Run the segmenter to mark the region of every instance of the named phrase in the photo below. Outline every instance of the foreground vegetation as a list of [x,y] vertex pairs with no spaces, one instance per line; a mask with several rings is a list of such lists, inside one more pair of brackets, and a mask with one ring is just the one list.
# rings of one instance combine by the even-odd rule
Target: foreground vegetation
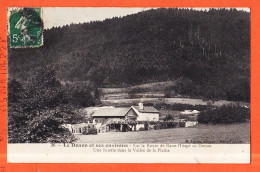
[[56,79],[54,70],[50,68],[39,68],[34,70],[34,74],[26,83],[22,83],[16,80],[10,80],[8,83],[8,142],[13,143],[19,143],[30,142],[34,143],[55,142],[73,142],[76,138],[66,129],[61,126],[65,123],[77,123],[83,120],[85,116],[77,112],[76,109],[92,105],[95,105],[94,95],[92,96],[90,87],[83,89],[76,86],[73,87],[68,85],[64,86]]

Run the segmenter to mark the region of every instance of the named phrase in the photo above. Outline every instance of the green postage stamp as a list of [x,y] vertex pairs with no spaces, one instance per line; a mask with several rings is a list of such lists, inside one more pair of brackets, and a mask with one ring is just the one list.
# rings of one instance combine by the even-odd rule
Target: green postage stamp
[[8,8],[8,21],[9,31],[10,47],[13,48],[21,48],[36,47],[40,47],[43,43],[43,23],[41,17],[42,17],[42,13],[41,8]]

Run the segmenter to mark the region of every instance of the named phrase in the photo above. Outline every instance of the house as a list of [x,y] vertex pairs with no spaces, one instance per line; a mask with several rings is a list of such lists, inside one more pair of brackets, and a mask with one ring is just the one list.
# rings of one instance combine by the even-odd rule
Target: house
[[[131,116],[127,116],[127,114],[130,109],[131,108],[118,108],[112,107],[114,108],[101,108],[95,111],[93,115],[92,113],[93,121],[95,123],[103,123],[114,122],[118,122],[127,120],[128,118],[130,119],[133,117]],[[134,120],[136,117],[137,116],[133,116]]]
[[137,116],[136,122],[137,121],[159,121],[159,111],[155,108],[152,106],[143,106],[143,103],[139,103],[138,106],[131,106],[131,108],[135,113]]
[[92,114],[93,119],[93,123],[94,123],[98,131],[102,133],[102,132],[113,131],[113,130],[118,131],[125,131],[134,130],[134,125],[133,125],[130,127],[127,123],[127,122],[132,120],[135,121],[137,117],[135,114],[129,113],[127,112],[131,111],[131,108],[118,108],[112,107],[114,108],[101,108],[94,112],[93,116]]
[[96,123],[106,123],[114,121],[115,122],[123,121],[127,122],[136,121],[159,121],[159,111],[153,107],[151,106],[143,106],[143,103],[139,103],[138,106],[132,106],[129,108],[101,108],[94,112],[94,113],[92,116],[94,120],[92,120]]
[[109,131],[112,130],[127,131],[131,130],[134,131],[138,130],[137,122],[154,121],[159,121],[159,111],[153,107],[151,106],[145,106],[144,107],[142,103],[139,103],[138,106],[133,106],[126,108],[119,108],[115,107],[111,108],[101,108],[95,111],[92,115],[93,121],[96,125],[99,132],[102,132],[104,127],[106,126],[109,128],[105,129]]

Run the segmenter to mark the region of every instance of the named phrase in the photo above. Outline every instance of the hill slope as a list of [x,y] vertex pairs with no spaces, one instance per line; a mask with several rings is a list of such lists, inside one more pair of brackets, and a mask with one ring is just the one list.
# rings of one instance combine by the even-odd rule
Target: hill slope
[[179,93],[207,97],[216,97],[234,100],[245,100],[249,101],[250,91],[250,14],[246,12],[234,10],[216,10],[212,9],[207,12],[181,9],[157,9],[143,12],[121,18],[108,19],[102,22],[95,22],[65,26],[61,28],[53,28],[44,32],[44,46],[37,49],[8,49],[8,57],[9,77],[25,80],[31,75],[31,69],[43,66],[51,66],[56,70],[56,74],[59,79],[63,81],[84,81],[88,80],[92,81],[99,86],[123,86],[171,80],[179,78],[185,78],[183,82],[174,88],[169,88]]

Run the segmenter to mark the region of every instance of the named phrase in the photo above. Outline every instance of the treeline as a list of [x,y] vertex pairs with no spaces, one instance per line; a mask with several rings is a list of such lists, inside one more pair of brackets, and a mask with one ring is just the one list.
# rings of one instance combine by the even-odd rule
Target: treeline
[[250,120],[250,110],[251,109],[233,105],[228,105],[230,106],[223,106],[212,109],[205,111],[201,112],[198,116],[198,121],[199,123],[210,124],[226,124],[238,122],[244,122],[248,120]]
[[193,96],[199,96],[209,98],[218,98],[231,100],[250,101],[250,13],[233,9],[229,10],[225,9],[211,9],[208,11],[197,11],[189,9],[155,9],[119,18],[108,19],[104,21],[79,24],[49,29],[44,31],[44,46],[36,49],[9,49],[8,54],[9,76],[13,78],[21,78],[25,81],[31,75],[27,72],[31,69],[43,65],[50,65],[55,68],[58,79],[64,81],[92,81],[98,86],[128,86],[150,82],[173,80],[178,80],[179,84],[176,87],[167,89],[167,96],[171,96],[175,93]]
[[72,124],[84,121],[85,115],[76,110],[80,108],[95,105],[98,98],[96,93],[89,88],[80,88],[76,86],[63,86],[55,76],[55,70],[48,68],[39,68],[32,71],[34,74],[29,78],[27,82],[20,82],[14,79],[8,81],[8,142],[13,143],[20,143],[29,142],[33,143],[56,142],[73,142],[76,138],[66,129],[62,125],[66,123]]

